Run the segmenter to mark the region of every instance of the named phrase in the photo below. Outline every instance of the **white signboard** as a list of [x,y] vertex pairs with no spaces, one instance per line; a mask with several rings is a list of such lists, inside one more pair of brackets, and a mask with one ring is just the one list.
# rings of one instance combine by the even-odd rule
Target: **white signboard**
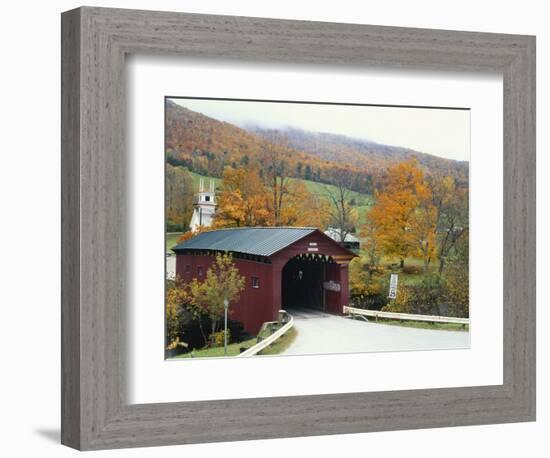
[[325,282],[323,283],[324,289],[328,290],[329,291],[339,292],[341,289],[341,288],[340,284],[335,282],[331,280],[332,281]]
[[396,274],[391,274],[390,279],[389,293],[388,297],[391,299],[395,299],[397,295],[398,275]]

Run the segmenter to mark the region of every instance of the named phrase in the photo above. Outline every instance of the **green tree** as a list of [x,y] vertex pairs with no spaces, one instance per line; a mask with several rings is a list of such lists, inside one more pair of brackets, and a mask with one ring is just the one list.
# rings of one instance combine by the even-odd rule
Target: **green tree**
[[193,211],[193,183],[191,175],[185,168],[177,166],[173,166],[168,163],[166,165],[166,200],[165,204],[167,223],[167,230],[172,231],[183,231],[187,230]]
[[189,285],[190,300],[191,304],[204,312],[210,318],[211,324],[211,344],[214,344],[215,335],[219,328],[220,321],[224,314],[224,299],[228,300],[229,306],[238,300],[241,292],[244,288],[245,281],[244,277],[240,275],[238,268],[234,265],[231,254],[226,253],[217,255],[215,261],[211,267],[207,270],[205,279],[201,281],[194,279]]
[[304,179],[309,180],[313,179],[312,178],[312,173],[311,166],[308,164],[306,164],[305,169],[304,175]]
[[443,273],[447,259],[452,256],[460,239],[467,236],[469,224],[469,216],[468,193],[467,189],[462,189],[458,187],[454,178],[447,176],[445,177],[430,177],[429,181],[429,185],[432,191],[432,199],[437,215],[437,224],[436,229],[438,241],[439,273]]
[[449,312],[451,316],[469,317],[469,235],[466,231],[457,242],[453,251],[453,255],[449,257],[445,271],[445,299],[449,306]]

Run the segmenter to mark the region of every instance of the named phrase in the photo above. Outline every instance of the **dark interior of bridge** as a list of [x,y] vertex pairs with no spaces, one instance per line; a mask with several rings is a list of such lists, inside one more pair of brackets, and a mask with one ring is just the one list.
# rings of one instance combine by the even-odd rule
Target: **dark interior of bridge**
[[312,308],[320,310],[324,310],[324,296],[323,283],[325,276],[325,263],[321,261],[307,259],[293,258],[284,266],[282,274],[282,302],[284,310],[299,308]]

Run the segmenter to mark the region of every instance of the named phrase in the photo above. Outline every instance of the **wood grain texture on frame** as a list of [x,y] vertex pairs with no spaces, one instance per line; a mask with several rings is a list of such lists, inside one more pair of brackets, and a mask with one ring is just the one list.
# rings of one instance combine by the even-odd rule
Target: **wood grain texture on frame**
[[[81,450],[302,436],[527,421],[535,419],[535,38],[526,36],[281,20],[83,7],[62,14],[62,443]],[[127,268],[125,261],[126,196],[125,99],[124,67],[126,54],[150,54],[313,65],[375,66],[501,73],[504,83],[504,385],[490,386],[175,403],[131,405],[126,400],[125,348],[127,293]]]

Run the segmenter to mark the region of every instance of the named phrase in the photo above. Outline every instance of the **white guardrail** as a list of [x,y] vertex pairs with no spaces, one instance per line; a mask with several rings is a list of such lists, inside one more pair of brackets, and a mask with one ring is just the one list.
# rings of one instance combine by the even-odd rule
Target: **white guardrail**
[[289,330],[293,327],[294,323],[294,319],[289,313],[285,312],[289,319],[281,328],[269,336],[245,351],[237,355],[236,357],[242,357],[251,356],[255,355],[273,343],[282,336]]
[[380,318],[402,320],[424,321],[428,322],[451,323],[467,325],[470,323],[469,318],[450,317],[433,315],[425,315],[401,313],[387,312],[372,310],[361,309],[347,306],[344,306],[344,314],[355,315],[368,316],[376,318]]

